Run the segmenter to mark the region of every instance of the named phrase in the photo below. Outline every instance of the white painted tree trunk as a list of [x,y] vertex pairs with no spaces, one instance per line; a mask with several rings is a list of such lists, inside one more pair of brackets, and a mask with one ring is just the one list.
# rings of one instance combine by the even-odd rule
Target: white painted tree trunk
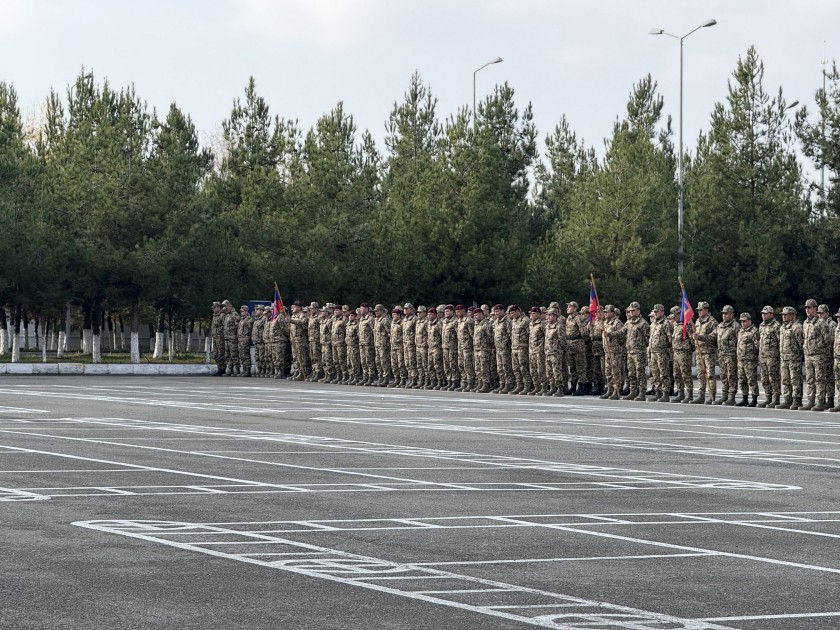
[[91,353],[92,357],[92,362],[97,364],[102,362],[101,345],[101,335],[92,335]]
[[82,353],[88,355],[92,353],[92,329],[84,329],[82,339]]
[[8,332],[5,328],[0,331],[0,354],[4,354],[9,350],[8,341]]
[[16,329],[12,335],[11,362],[15,363],[19,362],[20,358],[20,336]]
[[210,364],[211,348],[211,337],[206,335],[205,340],[205,364]]
[[153,349],[153,359],[160,359],[163,357],[164,343],[164,332],[157,332],[155,335],[155,339]]
[[192,351],[193,339],[193,333],[189,331],[188,330],[186,338],[185,351],[185,352],[189,352],[188,353]]
[[168,356],[168,361],[172,364],[174,357],[174,350],[175,340],[171,331],[167,334]]
[[58,339],[56,353],[57,351],[57,358],[63,358],[66,347],[66,334],[63,330],[58,333]]
[[140,355],[139,332],[130,332],[130,362],[133,364],[140,364]]
[[41,332],[41,345],[42,363],[47,363],[47,348],[46,339],[44,335],[44,329],[42,325]]

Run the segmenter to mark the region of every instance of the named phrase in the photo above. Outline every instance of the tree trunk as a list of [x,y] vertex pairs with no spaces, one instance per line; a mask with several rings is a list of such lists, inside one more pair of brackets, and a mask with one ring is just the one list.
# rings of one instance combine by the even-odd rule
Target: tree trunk
[[43,318],[41,328],[41,335],[40,344],[42,356],[42,363],[47,363],[47,334],[49,326],[49,320]]
[[[140,364],[139,334],[140,321],[139,318],[139,301],[135,299],[131,301],[130,310],[130,360],[132,364]],[[121,320],[121,328],[122,326],[122,318]]]
[[173,319],[171,310],[168,317],[168,331],[167,335],[168,343],[168,360],[171,364],[173,362],[174,354],[174,345],[176,341],[174,337],[173,326]]
[[15,363],[19,362],[20,358],[20,332],[22,321],[22,309],[21,305],[16,305],[14,308],[13,330],[12,339],[11,362]]
[[92,329],[91,306],[88,304],[84,304],[82,308],[83,319],[81,343],[81,350],[82,354],[92,354]]
[[5,305],[0,305],[0,355],[4,354],[9,350],[8,329],[7,331],[8,324]]
[[65,328],[59,332],[58,346],[57,351],[57,358],[63,358],[65,352],[69,351],[69,346],[71,335],[71,308],[68,302],[65,312]]
[[185,351],[188,353],[192,351],[193,336],[195,320],[191,318],[189,321],[189,326],[186,333],[188,335],[186,336]]
[[156,330],[154,324],[149,324],[148,329],[149,327],[149,351],[153,352],[155,350],[156,338]]
[[103,348],[106,350],[113,350],[114,346],[112,342],[113,325],[110,311],[106,313],[103,311],[103,323],[102,327],[103,337]]
[[92,363],[97,364],[102,362],[101,349],[101,313],[98,305],[94,305],[91,310],[91,329],[92,345],[91,347]]
[[165,312],[161,308],[158,315],[157,326],[154,337],[153,358],[156,359],[160,359],[163,357],[164,343],[165,319]]
[[25,352],[30,350],[29,319],[28,312],[24,311],[22,313],[22,327],[23,341],[22,345]]
[[120,335],[119,344],[119,348],[121,351],[125,349],[124,344],[124,324],[122,314],[119,314],[118,317],[119,331]]

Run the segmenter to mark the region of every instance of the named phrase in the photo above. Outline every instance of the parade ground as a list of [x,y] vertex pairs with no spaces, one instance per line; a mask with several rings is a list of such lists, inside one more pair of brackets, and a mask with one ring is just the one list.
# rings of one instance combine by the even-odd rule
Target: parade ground
[[550,398],[340,386],[251,378],[108,376],[1,376],[0,391],[0,626],[3,630],[92,628],[267,629],[499,629],[536,627],[597,630],[826,630],[840,625],[840,414],[601,400],[596,397]]

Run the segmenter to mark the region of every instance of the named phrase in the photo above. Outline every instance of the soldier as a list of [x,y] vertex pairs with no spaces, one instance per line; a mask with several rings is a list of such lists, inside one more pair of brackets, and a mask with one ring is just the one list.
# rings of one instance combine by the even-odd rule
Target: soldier
[[308,310],[307,325],[307,343],[311,367],[311,373],[307,379],[310,382],[315,382],[323,377],[323,369],[321,357],[320,332],[320,327],[319,316],[320,306],[318,302],[311,302]]
[[364,302],[359,305],[360,314],[359,319],[359,339],[360,355],[363,379],[362,384],[368,386],[372,385],[376,376],[376,354],[374,340],[374,325],[375,321],[370,312],[368,303]]
[[418,306],[415,325],[415,345],[417,372],[417,381],[414,387],[417,389],[426,387],[430,378],[428,371],[428,351],[427,308],[423,305]]
[[584,385],[584,395],[591,393],[594,385],[594,363],[592,347],[592,341],[590,333],[590,326],[591,320],[589,312],[589,307],[586,305],[582,305],[578,314],[580,320],[584,351],[586,370],[586,377]]
[[438,390],[445,386],[446,379],[443,360],[442,331],[442,325],[437,316],[438,312],[436,306],[430,306],[427,310],[426,333],[427,331],[428,354],[427,367],[428,381],[425,387],[428,390]]
[[740,326],[736,324],[734,317],[734,308],[730,305],[725,305],[721,311],[722,315],[722,320],[717,328],[717,349],[722,389],[722,398],[713,404],[720,405],[734,406],[738,383],[737,358],[737,342]]
[[487,393],[491,391],[490,357],[493,352],[493,333],[490,322],[485,316],[482,309],[478,308],[473,311],[473,348],[475,360],[476,386],[477,393]]
[[598,306],[595,316],[592,320],[587,323],[590,342],[592,362],[592,387],[591,394],[601,396],[606,392],[606,388],[605,384],[607,372],[605,351],[603,341],[603,333],[605,329],[605,319],[603,307]]
[[567,377],[563,371],[563,349],[565,337],[565,325],[561,325],[558,320],[559,310],[554,307],[549,307],[546,312],[546,320],[544,344],[545,358],[545,374],[549,387],[546,396],[564,397]]
[[669,360],[672,354],[672,343],[673,329],[669,321],[665,318],[664,305],[655,303],[653,310],[654,320],[650,326],[648,347],[649,349],[651,378],[654,391],[653,401],[660,402],[671,402],[669,397],[671,373]]
[[796,310],[790,306],[785,306],[782,311],[783,322],[779,331],[779,341],[781,364],[781,383],[784,400],[777,408],[796,410],[802,405],[802,369],[804,361],[804,333],[802,325],[796,319]]
[[473,339],[473,335],[474,321],[472,315],[475,309],[473,306],[466,310],[464,306],[459,304],[456,308],[459,365],[461,377],[461,384],[457,391],[472,391],[475,387],[475,361]]
[[344,307],[336,304],[333,308],[333,317],[331,325],[331,344],[333,352],[333,363],[335,367],[335,383],[342,384],[346,384],[349,380],[349,372],[347,363],[346,330],[346,320]]
[[419,387],[419,378],[416,339],[418,319],[414,307],[412,303],[406,302],[403,307],[403,313],[402,327],[404,362],[407,375],[407,380],[404,385],[406,388],[415,389]]
[[390,329],[391,321],[386,315],[385,307],[381,304],[377,304],[374,308],[375,321],[374,322],[374,343],[376,358],[376,364],[377,372],[379,377],[376,385],[380,387],[385,387],[388,385],[391,375]]
[[454,307],[450,304],[443,306],[444,320],[441,322],[442,330],[443,364],[447,381],[446,385],[441,387],[441,390],[452,391],[458,387],[460,375],[458,368],[458,354],[457,321],[454,317]]
[[532,384],[529,368],[528,346],[529,342],[529,320],[522,315],[520,306],[513,304],[508,307],[507,311],[511,324],[511,354],[512,372],[516,385],[514,389],[510,390],[509,394],[526,394],[531,390]]
[[[759,329],[753,325],[751,315],[747,312],[741,312],[739,319],[741,324],[737,339],[737,354],[738,376],[742,398],[736,405],[742,406],[756,407],[758,394]],[[748,401],[748,392],[751,397]]]
[[285,379],[286,371],[286,353],[287,347],[290,341],[289,321],[281,311],[272,320],[268,327],[270,344],[270,349],[272,364],[272,373],[275,379]]
[[407,372],[404,357],[403,330],[402,324],[403,310],[400,306],[395,306],[391,312],[391,316],[392,320],[390,330],[391,366],[394,378],[394,382],[388,385],[390,387],[403,387],[407,380]]
[[529,327],[528,351],[529,363],[529,370],[533,384],[533,389],[528,393],[531,395],[542,395],[548,390],[545,375],[545,328],[542,319],[542,315],[539,307],[534,306],[530,310],[529,316],[530,320]]
[[640,317],[640,304],[634,301],[630,303],[626,310],[628,318],[624,328],[626,332],[626,345],[628,360],[628,370],[627,375],[630,389],[629,394],[621,399],[628,400],[645,401],[647,379],[645,370],[649,336],[649,325],[647,321]]
[[585,353],[584,328],[579,315],[577,302],[573,301],[567,304],[566,336],[567,345],[566,360],[569,368],[571,380],[571,388],[565,393],[577,396],[585,394],[585,387],[587,370]]
[[323,375],[319,382],[329,383],[335,380],[335,371],[334,358],[332,346],[332,311],[334,304],[327,302],[325,306],[319,312],[318,325],[321,353],[321,363]]
[[220,302],[214,301],[211,306],[212,316],[210,329],[211,339],[213,347],[214,357],[217,367],[217,371],[216,376],[224,376],[226,368],[224,334],[224,314]]
[[351,309],[348,313],[345,331],[345,343],[347,351],[348,377],[347,384],[354,385],[358,385],[362,383],[359,337],[358,314],[356,310]]
[[263,312],[264,316],[263,339],[263,352],[264,370],[262,377],[267,378],[272,377],[274,370],[274,366],[272,354],[271,322],[272,320],[273,308],[266,306]]
[[495,304],[492,309],[494,314],[493,329],[493,337],[498,375],[499,385],[495,392],[502,394],[508,394],[514,387],[514,381],[511,352],[511,323],[502,304]]
[[235,312],[232,303],[226,299],[221,303],[225,310],[224,327],[226,373],[229,375],[239,374],[240,370],[238,352],[238,331],[239,315]]
[[[307,315],[303,310],[301,302],[297,300],[292,304],[290,317],[286,317],[285,313],[279,313],[275,320],[280,319],[284,320],[283,332],[289,343],[291,342],[293,359],[295,361],[297,370],[293,380],[302,381],[311,373],[311,365],[309,357],[309,345],[308,338],[309,324]],[[283,347],[284,357],[281,362],[285,371],[285,356],[286,346]]]
[[829,309],[826,304],[820,304],[817,309],[818,315],[827,325],[831,331],[829,349],[826,354],[827,358],[826,365],[826,391],[827,401],[825,405],[827,409],[834,406],[835,376],[835,372],[833,368],[833,361],[834,357],[833,348],[835,338],[837,330],[837,323],[831,318]]
[[264,332],[266,320],[264,316],[264,306],[258,303],[255,307],[255,315],[252,330],[252,339],[255,350],[256,376],[261,378],[264,374],[265,368],[265,351]]
[[[716,396],[716,379],[715,372],[717,352],[717,320],[709,314],[709,303],[701,300],[698,304],[698,320],[693,326],[693,337],[696,347],[697,370],[699,382],[699,388],[698,397],[691,404],[713,404]],[[707,402],[706,398],[706,389],[710,395]]]
[[237,336],[238,342],[238,351],[241,369],[241,375],[244,377],[251,377],[251,356],[250,349],[252,338],[252,330],[254,326],[254,321],[250,314],[249,307],[243,304],[240,308],[240,320],[238,326]]
[[[673,372],[677,397],[671,402],[690,403],[693,399],[693,385],[691,363],[693,341],[689,331],[690,321],[685,329],[681,322],[676,322],[672,330]],[[675,306],[672,310],[676,321],[680,315],[680,308]]]
[[604,346],[606,359],[605,364],[607,371],[607,390],[599,397],[603,399],[619,400],[621,389],[625,379],[624,367],[626,359],[626,332],[618,314],[619,310],[612,305],[607,305],[604,309],[604,329],[602,336],[605,340]]
[[835,322],[838,327],[835,331],[833,349],[834,364],[833,366],[835,378],[835,391],[834,400],[837,404],[829,409],[832,412],[836,412],[840,411],[840,387],[838,387],[838,376],[840,376],[840,336],[837,332],[840,327],[840,308],[834,317],[837,321]]
[[781,404],[780,330],[781,326],[774,316],[774,308],[768,305],[762,308],[761,315],[763,320],[759,327],[759,361],[763,388],[765,396],[765,401],[757,406],[760,408],[774,408]]
[[817,305],[815,299],[807,299],[805,306],[807,318],[803,325],[804,339],[804,350],[808,403],[800,407],[801,410],[808,410],[821,411],[825,410],[826,382],[826,375],[828,359],[828,354],[832,349],[831,330],[824,320],[817,316]]

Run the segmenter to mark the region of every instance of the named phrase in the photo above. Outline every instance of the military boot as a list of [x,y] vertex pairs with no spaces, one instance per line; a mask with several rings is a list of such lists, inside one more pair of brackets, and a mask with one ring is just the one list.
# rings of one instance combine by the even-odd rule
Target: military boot
[[814,411],[823,411],[827,409],[827,408],[825,404],[825,398],[820,398],[817,403],[817,404],[812,407],[811,410]]
[[720,400],[716,400],[711,404],[718,405],[722,405],[726,403],[728,399],[729,395],[729,394],[728,390],[724,389],[722,394],[722,398]]
[[825,406],[828,408],[832,408],[836,405],[834,403],[835,399],[834,395],[830,395],[827,399],[827,402]]
[[480,393],[485,394],[490,392],[491,391],[490,386],[488,381],[484,380],[485,381],[482,381],[481,387],[476,390],[476,393]]
[[640,389],[638,394],[634,400],[637,401],[642,402],[647,400],[647,397],[645,393],[642,389]]
[[834,406],[829,409],[830,412],[840,412],[840,405],[836,405],[838,406]]
[[611,387],[606,389],[607,390],[598,397],[601,399],[608,399],[611,397],[612,393],[612,389]]
[[621,400],[635,400],[636,397],[638,393],[638,390],[631,388],[627,394],[621,397]]
[[685,398],[685,392],[684,388],[680,388],[677,394],[676,398],[674,398],[671,402],[677,403],[681,403]]
[[577,388],[573,394],[573,396],[580,396],[585,395],[586,389],[584,384],[580,383],[579,383],[577,387]]
[[[699,390],[697,398],[690,401],[690,404],[705,404],[705,398],[706,394],[704,390]],[[689,392],[689,398],[691,398],[693,392]]]
[[728,399],[724,404],[727,406],[734,406],[735,404],[736,390],[731,390]]
[[786,396],[781,404],[776,404],[776,408],[779,409],[790,409],[791,405],[791,398],[790,396]]
[[748,405],[748,407],[753,407],[754,409],[757,405],[757,395],[751,395],[750,401]]
[[772,407],[772,404],[773,398],[772,394],[765,394],[765,399],[762,403],[758,404],[757,405],[758,408],[763,408]]
[[562,385],[558,387],[557,387],[553,395],[553,397],[564,397],[564,394],[565,395],[563,386]]
[[711,391],[709,391],[709,395],[708,399],[703,403],[707,405],[712,405],[716,404],[716,396],[715,392]]
[[793,397],[792,400],[791,407],[790,405],[790,410],[799,410],[802,404],[802,398],[800,397]]
[[657,400],[657,402],[669,403],[671,400],[667,391],[663,389],[660,396]]
[[519,393],[519,395],[527,395],[531,393],[533,386],[531,382],[526,382],[523,384],[523,388]]
[[681,402],[681,404],[691,404],[694,402],[693,397],[693,390],[689,389],[685,397]]
[[747,406],[749,401],[748,400],[747,394],[742,394],[742,398],[735,406],[743,407]]
[[809,398],[809,402],[805,405],[799,405],[799,410],[810,410],[815,406],[815,402],[814,398]]

